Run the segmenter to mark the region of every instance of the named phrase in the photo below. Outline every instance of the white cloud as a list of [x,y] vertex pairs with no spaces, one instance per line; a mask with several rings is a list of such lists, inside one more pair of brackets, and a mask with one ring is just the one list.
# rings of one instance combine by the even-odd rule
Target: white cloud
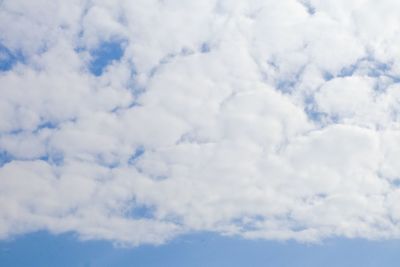
[[[0,3],[0,43],[12,53],[22,55],[9,71],[0,72],[0,238],[44,229],[56,233],[74,231],[83,239],[105,239],[128,245],[164,242],[180,234],[196,231],[210,231],[253,238],[282,239],[313,241],[335,236],[370,238],[400,238],[398,223],[400,212],[398,208],[400,169],[397,165],[399,130],[399,76],[397,38],[398,18],[395,1],[288,1],[204,1],[193,3],[172,0],[158,1],[41,1],[5,0]],[[94,50],[109,42],[122,44],[123,56],[106,66],[100,76],[90,73]]]

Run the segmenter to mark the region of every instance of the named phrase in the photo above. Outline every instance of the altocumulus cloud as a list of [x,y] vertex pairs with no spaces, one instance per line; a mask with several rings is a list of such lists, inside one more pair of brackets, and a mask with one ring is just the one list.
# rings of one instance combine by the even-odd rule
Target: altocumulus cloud
[[207,0],[201,1],[157,0],[51,0],[2,0],[0,4],[0,159],[0,239],[41,229],[54,233],[75,232],[83,239],[103,239],[127,245],[159,244],[185,233],[203,231],[254,238],[311,242],[333,237],[355,237],[373,239],[400,238],[400,164],[400,51],[399,46],[400,2],[395,0],[309,1],[281,0]]

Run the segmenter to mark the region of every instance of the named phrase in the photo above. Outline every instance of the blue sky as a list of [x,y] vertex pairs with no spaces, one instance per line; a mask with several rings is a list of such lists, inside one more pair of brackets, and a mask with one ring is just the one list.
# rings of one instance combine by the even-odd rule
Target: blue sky
[[14,52],[14,53],[11,51],[0,42],[0,71],[7,71],[11,69],[16,62],[21,61],[23,60],[23,56],[19,53],[18,52]]
[[392,0],[372,1],[257,0],[247,1],[152,1],[146,0],[124,1],[2,0],[0,4],[0,266],[320,266],[396,266],[400,259],[400,168],[398,162],[400,155],[400,63],[398,51],[400,19],[400,2]]
[[113,42],[111,41],[100,44],[100,46],[94,49],[90,52],[92,58],[91,60],[89,69],[94,75],[99,76],[103,73],[104,69],[115,60],[117,61],[120,60],[123,55],[123,48],[121,43],[115,41]]
[[327,240],[322,244],[302,244],[290,241],[284,242],[246,240],[239,238],[230,238],[208,233],[187,235],[180,237],[165,245],[157,246],[143,246],[136,248],[122,248],[103,241],[78,241],[74,234],[51,235],[45,232],[39,232],[17,237],[13,240],[4,241],[0,242],[0,263],[4,266],[38,266],[49,267],[53,266],[100,267],[113,266],[117,267],[140,266],[172,266],[176,267],[185,266],[208,266],[212,267],[227,266],[280,266],[284,267],[297,266],[317,267],[322,266],[330,267],[338,266],[342,267],[353,266],[397,266],[400,259],[398,251],[400,247],[400,241],[369,241],[357,239],[335,239]]

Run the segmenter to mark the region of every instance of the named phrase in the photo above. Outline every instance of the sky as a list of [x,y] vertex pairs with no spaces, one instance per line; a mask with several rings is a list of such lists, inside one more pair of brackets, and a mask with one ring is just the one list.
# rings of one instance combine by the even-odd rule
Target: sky
[[135,248],[121,247],[115,246],[105,241],[96,241],[80,242],[74,234],[68,233],[55,236],[45,232],[37,232],[17,237],[13,240],[0,242],[0,261],[3,266],[13,266],[18,267],[35,266],[50,267],[54,266],[67,267],[73,266],[80,267],[135,266],[150,266],[155,267],[162,266],[181,267],[190,266],[197,267],[208,266],[212,267],[229,266],[235,267],[244,266],[280,266],[284,267],[297,266],[315,267],[320,266],[334,267],[339,266],[343,267],[360,266],[397,266],[400,256],[398,252],[400,245],[399,241],[386,241],[366,242],[360,239],[341,239],[327,240],[322,244],[310,244],[306,245],[291,241],[280,242],[261,240],[256,241],[230,237],[226,237],[209,233],[201,233],[186,235],[177,238],[165,245],[159,246],[146,245]]
[[[207,0],[201,1],[159,0],[36,0],[2,0],[0,7],[0,266],[26,266],[25,259],[30,258],[39,266],[166,266],[213,266],[233,265],[276,266],[329,266],[396,266],[400,234],[400,145],[400,54],[398,30],[400,26],[399,1],[339,0],[335,1],[317,0]],[[54,246],[66,249],[52,249],[53,259],[44,256]],[[102,261],[95,261],[100,255],[109,255]],[[190,262],[196,257],[200,263]]]

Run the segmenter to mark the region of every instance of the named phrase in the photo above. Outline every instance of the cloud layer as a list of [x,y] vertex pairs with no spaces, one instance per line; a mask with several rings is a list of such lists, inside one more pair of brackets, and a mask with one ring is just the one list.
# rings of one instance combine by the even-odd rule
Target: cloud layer
[[400,82],[399,14],[400,2],[389,0],[378,1],[258,0],[245,1],[111,0],[32,1],[22,0],[2,0],[0,8],[0,239],[42,229],[57,233],[73,231],[83,239],[105,239],[128,245],[155,244],[162,243],[178,235],[195,231],[208,231],[245,237],[309,242],[337,236],[380,239],[400,238],[400,166],[397,161],[400,156]]

